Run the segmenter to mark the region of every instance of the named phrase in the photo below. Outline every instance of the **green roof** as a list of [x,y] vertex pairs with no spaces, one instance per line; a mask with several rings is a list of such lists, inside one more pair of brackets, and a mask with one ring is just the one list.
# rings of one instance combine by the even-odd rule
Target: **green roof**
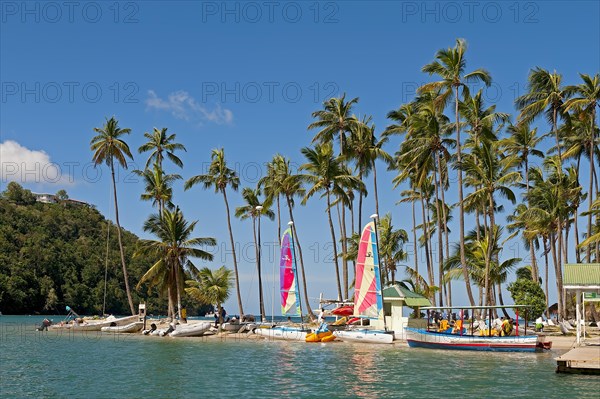
[[400,285],[398,284],[384,288],[383,293],[384,299],[389,299],[393,300],[396,299],[403,300],[406,304],[408,306],[414,307],[431,306],[430,301],[426,298]]
[[593,286],[597,287],[600,286],[600,263],[580,263],[578,264],[565,264],[563,278],[563,284],[566,286]]

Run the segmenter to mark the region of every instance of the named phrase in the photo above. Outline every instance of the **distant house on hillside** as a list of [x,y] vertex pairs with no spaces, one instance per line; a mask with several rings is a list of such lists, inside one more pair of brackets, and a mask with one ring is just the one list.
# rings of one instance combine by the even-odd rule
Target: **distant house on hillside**
[[82,206],[86,206],[94,208],[96,206],[89,203],[83,201],[72,199],[67,199],[62,201],[70,204]]
[[68,198],[66,199],[61,199],[56,195],[52,194],[40,193],[32,193],[35,197],[37,202],[45,203],[49,204],[64,203],[80,206],[86,206],[90,207],[95,208],[95,206],[89,203],[82,201]]
[[32,193],[35,197],[37,202],[46,203],[58,203],[58,199],[55,195],[51,194],[39,193]]

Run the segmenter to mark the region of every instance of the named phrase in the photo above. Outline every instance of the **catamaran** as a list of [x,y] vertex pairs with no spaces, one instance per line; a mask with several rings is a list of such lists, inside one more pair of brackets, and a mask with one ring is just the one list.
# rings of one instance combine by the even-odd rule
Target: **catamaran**
[[[295,315],[299,315],[302,321],[302,314],[301,299],[299,293],[299,283],[298,279],[292,229],[293,222],[288,222],[289,227],[284,231],[281,241],[280,272],[280,288],[282,312],[282,316]],[[310,329],[302,327],[288,326],[275,326],[268,328],[257,328],[253,331],[259,335],[272,339],[294,340],[299,341],[305,341],[307,333],[310,333]]]
[[[537,335],[527,335],[527,320],[525,320],[525,328],[524,335],[519,335],[518,316],[518,309],[527,307],[523,305],[511,305],[507,306],[474,306],[432,307],[420,308],[428,312],[427,328],[407,328],[407,342],[410,347],[417,347],[433,349],[443,349],[488,351],[533,352],[542,348]],[[492,325],[485,326],[485,321],[471,323],[470,328],[464,328],[464,310],[481,310],[489,312],[488,320],[492,320],[492,309],[511,308],[517,309],[515,335],[501,336],[495,333]],[[450,328],[432,329],[429,322],[431,311],[440,310],[453,310],[460,310],[460,319],[455,322],[458,328]],[[474,330],[477,323],[479,330]]]
[[383,322],[384,329],[361,328],[351,327],[345,330],[338,330],[333,333],[338,339],[345,341],[389,344],[393,342],[394,336],[392,331],[387,331],[384,315],[378,248],[378,240],[376,226],[377,214],[370,216],[374,220],[365,226],[361,234],[357,258],[355,276],[355,290],[354,315],[361,317]]

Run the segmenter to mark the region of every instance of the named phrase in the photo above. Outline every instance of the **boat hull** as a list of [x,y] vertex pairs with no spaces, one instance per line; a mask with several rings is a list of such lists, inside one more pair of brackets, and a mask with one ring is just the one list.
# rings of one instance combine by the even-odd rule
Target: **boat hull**
[[177,325],[174,331],[169,334],[172,337],[190,337],[199,336],[203,334],[210,329],[212,323],[208,322],[201,322],[193,324],[185,325]]
[[293,341],[306,341],[306,335],[311,332],[305,329],[293,327],[276,327],[278,326],[270,328],[258,328],[254,330],[255,334],[262,336],[268,339],[286,340]]
[[387,332],[383,330],[358,329],[354,330],[342,330],[334,331],[334,335],[341,341],[356,342],[368,343],[383,344],[391,344],[394,339],[394,334],[391,332]]
[[432,349],[467,350],[482,351],[517,352],[535,352],[538,345],[538,336],[525,336],[491,337],[481,336],[461,335],[431,332],[410,328],[406,328],[407,342],[410,347],[418,347]]
[[102,327],[101,330],[102,332],[121,333],[133,333],[139,331],[143,328],[143,322],[135,322],[122,326],[116,326]]
[[100,331],[104,327],[118,326],[123,326],[138,321],[139,317],[135,315],[121,318],[110,318],[103,321],[87,323],[65,324],[61,325],[61,324],[52,325],[48,328],[62,330],[77,331],[81,332],[88,331]]

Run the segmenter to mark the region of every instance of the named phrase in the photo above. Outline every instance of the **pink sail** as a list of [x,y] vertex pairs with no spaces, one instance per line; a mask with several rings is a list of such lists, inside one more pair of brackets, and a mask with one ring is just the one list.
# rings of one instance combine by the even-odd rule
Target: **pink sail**
[[281,297],[282,315],[295,314],[300,315],[301,313],[297,295],[298,291],[298,283],[296,273],[296,266],[294,256],[292,232],[289,227],[283,234],[281,244],[280,273],[280,289]]
[[381,291],[381,286],[379,270],[379,262],[374,223],[371,222],[366,225],[361,234],[357,258],[356,269],[354,314],[358,316],[363,316],[371,318],[383,318],[383,303]]

